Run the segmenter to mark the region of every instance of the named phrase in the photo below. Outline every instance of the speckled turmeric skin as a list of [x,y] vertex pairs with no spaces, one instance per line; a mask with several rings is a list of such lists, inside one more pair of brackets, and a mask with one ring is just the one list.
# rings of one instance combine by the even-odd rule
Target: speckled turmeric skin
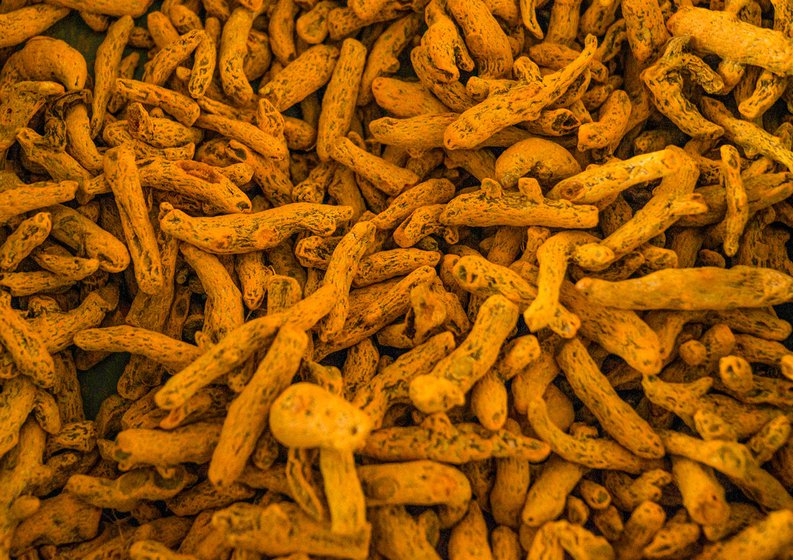
[[681,155],[669,149],[641,155],[625,161],[617,161],[601,166],[595,166],[558,183],[549,191],[549,197],[553,199],[566,199],[582,204],[591,204],[623,190],[630,186],[644,181],[656,179],[673,173],[679,170]]
[[548,412],[548,407],[541,394],[532,398],[528,406],[528,418],[536,434],[549,444],[554,453],[570,462],[592,468],[600,468],[615,469],[638,474],[647,468],[648,462],[636,456],[612,440],[603,438],[577,437],[567,434],[554,424]]
[[740,63],[760,66],[780,75],[789,75],[793,69],[790,60],[790,46],[781,31],[760,28],[739,20],[735,14],[692,7],[681,9],[667,21],[667,27],[674,36],[690,35],[695,48],[707,53],[714,53]]
[[330,156],[331,147],[336,139],[345,136],[349,130],[360,89],[360,84],[366,60],[367,48],[356,40],[349,39],[344,41],[339,52],[339,57],[327,87],[325,100],[320,114],[318,126],[317,153],[322,160],[327,160]]
[[627,130],[632,109],[628,95],[618,90],[611,93],[599,107],[598,120],[591,123],[584,123],[579,127],[578,136],[578,150],[583,151],[590,149],[613,151],[619,144]]
[[793,169],[793,151],[778,138],[749,122],[733,118],[722,103],[712,98],[705,98],[701,104],[706,117],[724,128],[726,137],[738,145],[755,153],[760,153],[784,165],[789,171]]
[[592,242],[595,238],[585,232],[562,232],[551,237],[540,246],[537,251],[537,257],[539,268],[537,279],[537,296],[524,313],[524,320],[531,331],[535,332],[550,324],[558,312],[560,291],[563,283],[569,260],[576,261],[576,247]]
[[20,44],[29,38],[38,35],[55,23],[68,15],[69,11],[63,7],[52,5],[37,5],[33,6],[23,6],[16,10],[3,14],[0,26],[4,38],[0,46],[4,48]]
[[538,358],[541,352],[537,338],[529,335],[515,339],[505,347],[499,360],[490,371],[477,381],[471,392],[471,408],[480,423],[488,429],[494,430],[506,427],[515,431],[508,416],[509,412],[508,392],[505,383],[516,376],[532,362]]
[[518,122],[536,119],[542,109],[552,102],[584,71],[594,52],[596,42],[593,37],[587,44],[587,49],[570,65],[561,71],[545,78],[546,85],[531,83],[517,85],[504,93],[491,95],[488,99],[463,113],[459,119],[448,128],[445,134],[445,146],[450,149],[473,148],[495,132]]
[[2,333],[0,339],[20,372],[30,377],[36,385],[47,388],[52,387],[55,383],[55,367],[52,357],[38,333],[34,332],[26,322],[11,305],[11,297],[3,291],[0,295],[0,324],[2,324]]
[[48,237],[52,224],[51,216],[45,212],[40,212],[22,221],[0,246],[0,269],[7,271],[12,271],[38,246]]
[[[299,357],[305,349],[306,339],[297,332],[290,332],[288,329],[276,336],[270,361],[260,368],[231,407],[210,466],[210,478],[217,485],[231,484],[241,472],[247,458],[252,451],[256,440],[264,428],[268,409],[280,387],[286,384],[285,379],[294,373],[299,362]],[[283,360],[281,371],[273,369],[271,365],[276,359]]]
[[[793,286],[788,277],[773,270],[738,266],[727,270],[714,267],[695,269],[664,270],[653,273],[652,277],[613,283],[597,280],[580,280],[576,287],[588,298],[597,303],[623,308],[642,309],[679,309],[683,310],[712,309],[732,309],[744,307],[762,307],[786,300]],[[618,285],[633,287],[626,291],[613,289]],[[686,295],[675,288],[683,285],[687,286]],[[656,278],[662,278],[662,282],[651,282]]]
[[337,224],[349,220],[352,210],[348,207],[336,207],[306,203],[295,203],[290,205],[263,211],[255,214],[219,216],[215,218],[194,218],[177,209],[166,210],[160,220],[161,226],[165,232],[208,251],[220,254],[239,254],[269,248],[279,244],[296,231],[307,230],[320,235],[328,235],[335,231]]
[[178,121],[186,126],[191,126],[200,115],[200,107],[188,97],[168,89],[134,80],[122,78],[118,78],[115,83],[116,94],[129,100],[160,107]]
[[52,204],[60,204],[74,199],[78,189],[78,184],[74,181],[63,181],[59,182],[36,183],[29,185],[20,184],[11,186],[0,193],[0,221],[7,223],[10,219],[29,211],[41,209]]
[[243,67],[244,63],[244,57],[247,51],[246,40],[256,16],[261,12],[260,8],[253,9],[241,6],[233,11],[223,28],[218,53],[218,69],[223,89],[227,96],[238,104],[243,104],[250,101],[254,94],[253,89],[246,78]]
[[[430,416],[426,426],[385,428],[372,432],[361,452],[365,456],[385,460],[413,460],[426,459],[459,464],[474,460],[481,460],[493,457],[513,457],[536,462],[541,461],[548,456],[549,449],[546,444],[535,439],[501,430],[492,433],[475,424],[450,425],[448,418],[434,418]],[[438,420],[439,426],[430,425],[432,420]]]
[[109,150],[104,156],[105,175],[110,185],[117,203],[128,246],[130,250],[138,283],[144,292],[153,293],[162,288],[163,280],[159,251],[153,227],[148,217],[145,202],[132,151],[123,147]]
[[[582,267],[597,270],[631,251],[639,248],[645,243],[666,230],[682,218],[702,214],[708,211],[700,196],[694,190],[698,175],[697,167],[694,161],[686,156],[677,148],[667,148],[681,158],[679,168],[663,177],[657,189],[654,190],[652,198],[628,220],[606,237],[599,245],[587,245],[579,250],[579,263]],[[607,252],[612,251],[613,257],[608,257]]]
[[600,421],[601,425],[620,443],[640,457],[659,458],[665,453],[659,437],[653,432],[650,426],[619,398],[616,392],[610,391],[606,378],[599,371],[596,365],[579,339],[573,339],[566,343],[558,355],[558,361],[576,393],[589,407]]
[[57,95],[62,95],[65,91],[64,87],[58,83],[50,81],[43,82],[35,81],[21,81],[7,86],[4,91],[4,98],[0,104],[2,111],[0,119],[0,147],[5,151],[14,143],[19,127],[27,125],[31,119],[42,107],[48,98]]
[[261,347],[274,337],[281,324],[293,324],[310,328],[324,316],[333,304],[334,289],[329,286],[318,290],[291,308],[288,313],[280,312],[245,323],[187,367],[165,384],[156,398],[159,406],[168,410],[184,404],[196,391],[240,365]]
[[382,551],[396,558],[423,558],[430,559],[438,556],[434,546],[435,536],[432,532],[437,532],[437,518],[430,509],[415,520],[402,506],[384,506],[371,509],[371,515],[373,526],[373,540],[372,545],[376,551]]
[[[84,86],[88,75],[87,66],[84,57],[76,50],[63,41],[51,37],[37,36],[29,40],[22,49],[14,53],[5,64],[0,74],[0,89],[4,89],[14,82],[30,80],[39,81],[58,81],[69,91],[81,90]],[[57,57],[52,55],[58,53]]]
[[379,428],[389,408],[396,404],[409,402],[409,386],[412,379],[424,373],[428,373],[435,364],[453,348],[453,338],[450,333],[442,333],[432,338],[425,343],[416,347],[373,376],[369,384],[360,388],[355,394],[351,402],[369,414],[375,426]]
[[480,190],[470,194],[462,194],[449,201],[440,218],[442,223],[450,225],[476,224],[480,227],[496,225],[585,228],[597,222],[597,210],[594,206],[569,204],[564,201],[551,200],[542,196],[540,192],[504,192],[497,182],[485,179]]
[[514,144],[506,149],[496,161],[496,179],[506,188],[510,188],[516,185],[519,178],[527,175],[536,178],[543,185],[550,185],[581,171],[580,166],[569,152],[557,144],[542,138],[531,138]]
[[36,544],[52,544],[57,545],[88,540],[97,535],[101,513],[101,509],[89,505],[75,497],[65,493],[42,501],[37,511],[22,521],[17,527],[11,542],[11,554],[16,555],[30,548]]
[[107,507],[121,511],[133,509],[141,500],[166,499],[171,497],[181,491],[190,481],[192,477],[180,466],[163,476],[154,469],[137,469],[122,475],[117,479],[111,480],[82,475],[75,475],[70,478],[66,487],[69,492],[79,497],[86,502],[99,507]]
[[283,111],[301,101],[327,82],[330,78],[335,64],[339,56],[339,50],[335,47],[318,45],[308,49],[291,62],[272,80],[260,87],[259,94],[271,101],[279,111]]
[[399,67],[398,57],[418,32],[421,20],[419,14],[410,14],[397,20],[387,28],[372,46],[362,77],[357,103],[359,106],[366,105],[373,100],[372,87],[374,80],[380,76],[394,73]]
[[447,0],[447,8],[462,30],[472,56],[477,63],[482,76],[497,78],[506,74],[512,66],[512,55],[507,38],[484,1],[480,0],[464,3],[458,0]]
[[365,178],[377,182],[386,193],[397,195],[419,182],[420,177],[409,170],[400,168],[372,155],[356,146],[350,139],[341,137],[332,140],[329,149],[329,156],[338,162],[350,168]]
[[193,30],[181,36],[175,41],[171,42],[157,53],[147,64],[142,79],[145,82],[157,85],[162,85],[176,67],[186,60],[197,47],[205,36],[204,30]]
[[464,396],[477,380],[482,377],[495,361],[501,345],[515,322],[517,314],[517,306],[502,296],[493,296],[484,302],[466,340],[443,360],[437,364],[429,374],[416,377],[410,382],[410,399],[419,410],[426,413],[444,412],[453,406],[463,404]]
[[642,72],[642,79],[651,91],[655,106],[672,120],[682,130],[698,138],[716,138],[724,132],[722,128],[704,119],[695,106],[683,96],[683,82],[679,72],[683,68],[689,69],[691,76],[709,92],[714,93],[722,89],[724,85],[720,77],[714,72],[699,58],[683,51],[689,39],[683,37],[677,37],[670,41],[662,57],[653,65]]
[[272,504],[264,508],[244,503],[240,503],[218,511],[213,516],[212,525],[220,530],[227,542],[270,555],[276,555],[298,553],[316,554],[334,557],[366,558],[370,536],[370,527],[365,529],[354,535],[335,534],[330,531],[329,525],[313,521],[295,505],[286,502]]
[[202,138],[201,131],[186,127],[169,119],[160,117],[152,117],[141,104],[136,103],[129,106],[127,122],[130,134],[138,140],[143,141],[159,148],[168,148],[181,146],[191,143],[198,143]]
[[122,351],[144,355],[161,363],[173,371],[179,371],[190,363],[200,355],[199,348],[165,336],[156,332],[129,326],[118,326],[99,329],[86,329],[77,334],[74,341],[77,346],[87,350]]
[[[740,443],[716,440],[705,442],[678,433],[664,432],[660,434],[666,448],[678,455],[682,455],[707,465],[724,474],[736,483],[743,491],[752,496],[759,503],[773,509],[788,508],[793,501],[791,496],[778,480],[759,467],[758,463],[747,447]],[[724,453],[733,453],[734,460],[724,461]]]

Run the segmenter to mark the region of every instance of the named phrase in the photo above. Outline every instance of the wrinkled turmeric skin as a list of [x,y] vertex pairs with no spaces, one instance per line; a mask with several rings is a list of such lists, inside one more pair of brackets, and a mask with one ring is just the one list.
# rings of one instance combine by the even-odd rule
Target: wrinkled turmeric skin
[[424,459],[437,460],[456,464],[493,457],[516,457],[531,461],[540,461],[548,455],[549,449],[544,443],[524,436],[511,434],[503,430],[491,434],[475,424],[460,424],[447,433],[424,427],[388,428],[373,432],[362,451],[363,455],[384,460],[409,460]]

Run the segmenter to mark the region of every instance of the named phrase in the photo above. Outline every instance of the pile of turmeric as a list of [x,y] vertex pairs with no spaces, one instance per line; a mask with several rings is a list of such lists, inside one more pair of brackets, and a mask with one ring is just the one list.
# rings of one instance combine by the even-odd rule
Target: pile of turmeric
[[[336,558],[406,560],[793,560],[793,353],[786,344],[793,328],[774,308],[793,301],[793,263],[788,256],[793,210],[793,0],[183,0],[8,0],[0,6],[0,560],[239,560]],[[118,352],[127,356],[114,393],[89,418],[82,374]],[[82,53],[45,33],[73,12],[103,38],[91,68]]]

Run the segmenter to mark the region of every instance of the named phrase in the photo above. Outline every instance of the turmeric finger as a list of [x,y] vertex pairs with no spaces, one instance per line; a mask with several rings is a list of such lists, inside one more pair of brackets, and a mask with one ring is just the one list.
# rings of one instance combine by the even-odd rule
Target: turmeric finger
[[213,343],[221,339],[228,333],[243,323],[243,317],[244,313],[241,293],[231,278],[228,272],[216,256],[204,252],[188,244],[182,244],[179,249],[186,261],[196,273],[207,294],[207,307],[204,319],[203,334]]
[[59,183],[34,183],[29,185],[21,184],[3,190],[0,194],[0,222],[5,222],[14,217],[29,211],[43,208],[50,205],[63,203],[74,199],[78,189],[78,184],[74,181],[64,181]]
[[161,87],[179,65],[183,63],[195,50],[202,40],[206,40],[206,33],[202,30],[191,30],[158,51],[145,65],[142,81],[156,85]]
[[0,417],[0,456],[4,456],[18,443],[20,436],[20,430],[28,416],[35,400],[36,392],[35,387],[27,377],[19,376],[4,382],[3,392],[0,396],[0,402],[4,403]]
[[[514,187],[517,183],[519,178],[528,175],[536,179],[544,186],[550,185],[580,172],[580,166],[568,151],[557,144],[541,138],[530,138],[514,144],[506,149],[496,161],[496,179],[503,187],[508,188]],[[543,154],[542,158],[538,157],[540,150]]]
[[40,212],[21,222],[0,246],[0,269],[7,271],[14,271],[21,261],[31,254],[35,248],[45,241],[50,232],[52,223],[51,216],[45,212]]
[[349,138],[339,137],[328,141],[327,150],[328,156],[374,183],[383,191],[392,195],[398,195],[407,188],[415,186],[421,178],[410,170],[400,168],[380,158],[369,153],[357,146]]
[[307,203],[295,203],[252,214],[240,214],[219,216],[211,218],[194,218],[179,210],[164,206],[165,214],[159,219],[164,232],[204,250],[220,254],[233,254],[250,252],[274,247],[297,231],[308,230],[316,234],[329,235],[336,229],[337,224],[347,221],[352,213],[351,208]]
[[[465,394],[479,378],[483,376],[495,361],[501,345],[517,319],[517,307],[502,296],[492,296],[481,306],[477,319],[465,341],[446,358],[437,364],[431,373],[416,377],[410,384],[410,398],[414,405],[425,413],[441,412],[464,402]],[[466,367],[461,367],[461,363],[466,363]]]
[[154,429],[134,428],[122,430],[116,437],[111,453],[119,463],[119,469],[125,471],[140,465],[148,465],[164,467],[175,466],[185,463],[203,464],[208,462],[217,443],[222,428],[219,424],[207,422],[199,422],[169,431]]
[[[259,94],[273,103],[274,107],[279,111],[283,111],[296,104],[327,83],[330,78],[339,55],[338,48],[322,45],[318,45],[308,49],[287,65],[276,77],[265,84],[259,89]],[[311,76],[311,80],[305,80],[307,76]]]
[[527,185],[523,192],[503,192],[497,182],[486,179],[482,183],[482,188],[474,193],[459,195],[448,202],[440,218],[442,223],[449,225],[472,225],[483,227],[495,225],[560,227],[571,228],[585,228],[593,226],[597,221],[597,208],[586,205],[574,205],[564,201],[544,198],[538,188]]
[[[228,414],[210,465],[210,479],[217,485],[227,485],[235,481],[241,472],[260,434],[266,426],[267,414],[276,397],[296,371],[307,343],[305,335],[293,329],[285,328],[276,336],[266,358],[259,366],[248,384],[240,395],[233,402]],[[252,410],[256,410],[252,421],[248,416]],[[282,366],[274,369],[275,360]],[[255,409],[251,408],[254,402],[258,403]]]
[[152,225],[149,219],[132,151],[127,148],[114,148],[105,153],[105,173],[115,196],[133,262],[137,281],[143,292],[154,293],[162,287],[163,279],[159,252]]
[[649,544],[663,525],[666,519],[665,513],[662,507],[652,501],[644,501],[631,514],[630,518],[626,521],[625,526],[620,538],[615,544],[615,550],[621,558],[638,560],[641,556],[644,548]]
[[200,109],[198,105],[189,98],[171,90],[158,86],[130,79],[118,78],[115,83],[116,93],[127,100],[160,107],[186,126],[192,126],[199,117]]
[[631,109],[630,99],[623,90],[613,91],[600,107],[597,121],[583,124],[578,128],[578,151],[585,151],[589,149],[598,149],[613,148],[617,146],[626,132]]
[[461,27],[472,55],[478,65],[483,76],[498,78],[507,73],[512,67],[512,52],[505,34],[488,8],[485,2],[481,0],[463,3],[458,0],[452,0],[446,4],[450,13]]
[[[300,383],[291,386],[274,402],[270,418],[271,431],[278,440],[291,447],[320,447],[320,465],[331,518],[331,530],[336,533],[357,534],[368,527],[365,521],[364,495],[354,467],[353,450],[361,445],[371,429],[371,421],[367,415],[341,398],[313,384]],[[335,428],[328,433],[326,425],[317,423],[316,415],[330,419]]]
[[4,99],[0,103],[3,112],[0,116],[0,148],[6,150],[11,147],[16,140],[19,129],[28,125],[31,119],[51,96],[64,93],[64,87],[55,82],[23,81],[13,84],[5,89]]
[[384,109],[398,118],[408,118],[422,115],[448,112],[448,108],[420,83],[408,82],[393,78],[381,76],[372,81],[372,93],[377,104]]
[[488,537],[488,529],[483,515],[476,501],[471,500],[466,516],[456,525],[452,528],[449,538],[449,554],[457,558],[493,558]]
[[534,83],[517,85],[506,92],[489,96],[486,100],[465,111],[460,118],[448,127],[445,134],[445,144],[448,149],[472,148],[481,143],[497,131],[522,121],[535,120],[543,109],[559,97],[579,76],[586,68],[594,53],[597,42],[594,37],[588,36],[584,50],[574,62],[558,72],[545,78],[543,87]]
[[42,501],[38,510],[18,525],[11,543],[11,553],[16,556],[36,544],[47,544],[60,545],[88,540],[96,536],[98,532],[101,515],[101,509],[87,504],[69,493],[62,493]]
[[657,1],[653,1],[645,3],[634,0],[628,0],[623,6],[623,16],[625,20],[628,41],[631,51],[639,62],[644,62],[653,57],[667,41],[669,34],[664,23],[664,17]]
[[55,383],[55,364],[43,341],[39,337],[11,306],[11,297],[5,293],[0,293],[0,321],[2,325],[0,340],[10,355],[20,372],[30,376],[34,383],[45,388],[52,387]]
[[563,232],[551,237],[541,245],[537,251],[537,259],[539,263],[539,271],[537,277],[537,296],[524,313],[524,318],[529,329],[533,332],[537,331],[551,323],[558,312],[560,293],[569,260],[575,258],[576,246],[590,242],[593,238],[588,234],[580,232]]
[[722,543],[717,544],[709,553],[712,558],[721,560],[733,557],[737,554],[749,554],[759,559],[771,559],[777,554],[787,549],[793,541],[793,517],[788,509],[769,513],[765,518],[748,526],[732,538]]
[[283,502],[270,505],[264,508],[244,503],[239,503],[218,511],[212,517],[213,526],[217,527],[230,544],[274,556],[295,553],[362,559],[366,558],[369,549],[370,531],[369,526],[353,535],[333,533],[328,525],[312,520],[294,504]]
[[372,85],[375,79],[382,75],[395,72],[399,68],[398,57],[419,30],[421,18],[416,14],[411,14],[397,20],[387,28],[372,46],[363,72],[357,101],[357,105],[362,106],[371,102],[373,98]]
[[[638,279],[612,283],[594,279],[582,279],[575,286],[593,303],[626,309],[733,309],[743,307],[759,307],[777,304],[788,300],[793,280],[786,275],[771,269],[737,266],[730,269],[707,267],[695,269],[670,269],[658,271]],[[697,294],[692,297],[683,297],[676,285],[680,281],[685,282],[689,294]],[[652,294],[646,291],[646,285],[656,279],[651,290]],[[696,288],[697,284],[702,284],[703,289]],[[740,290],[731,289],[739,284]]]
[[441,333],[405,353],[373,377],[368,385],[361,387],[354,396],[351,402],[369,414],[375,427],[380,427],[388,409],[395,404],[409,402],[409,383],[419,375],[429,372],[453,347],[453,339],[450,333]]
[[608,391],[606,380],[599,371],[595,363],[589,358],[585,348],[578,339],[572,339],[565,344],[557,358],[560,365],[577,394],[599,420],[604,429],[612,435],[615,439],[640,457],[655,458],[662,456],[664,452],[660,439],[645,421],[633,412],[631,408],[625,405],[615,392]]
[[68,91],[83,90],[88,74],[86,62],[81,53],[61,40],[44,36],[38,36],[30,39],[21,50],[14,53],[5,64],[0,74],[0,89],[5,89],[10,82],[28,80],[39,81],[58,80]]
[[[659,433],[668,453],[682,455],[712,467],[728,476],[746,493],[764,507],[785,508],[793,499],[778,480],[759,467],[751,453],[744,445],[733,442],[718,440],[705,441],[675,432],[663,431]],[[725,455],[732,458],[728,461],[724,460]]]
[[365,66],[367,50],[365,46],[353,39],[346,39],[342,44],[334,70],[327,87],[318,125],[317,152],[322,162],[330,158],[330,151],[336,139],[345,137],[350,127],[360,88],[361,77]]
[[601,166],[595,166],[559,182],[547,193],[550,199],[566,199],[582,204],[591,204],[623,190],[633,185],[647,181],[660,178],[679,170],[681,154],[669,149],[637,156],[628,160],[611,162]]
[[371,433],[360,453],[366,456],[385,461],[401,461],[426,459],[457,464],[494,457],[498,458],[513,457],[534,462],[543,461],[548,455],[549,449],[545,443],[525,436],[510,433],[505,430],[490,432],[474,424],[458,424],[442,431],[434,427],[397,427],[377,430]]
[[707,117],[724,128],[726,137],[750,152],[764,155],[786,166],[789,170],[793,171],[793,153],[780,139],[749,122],[734,118],[722,103],[714,99],[705,97],[702,101],[702,108]]
[[521,516],[522,522],[534,527],[538,527],[549,521],[556,519],[564,509],[566,498],[579,482],[587,469],[577,464],[568,462],[557,456],[553,456],[545,463],[539,476],[529,490]]
[[141,500],[160,500],[169,498],[180,492],[191,481],[192,477],[184,468],[174,468],[164,476],[155,469],[137,469],[124,474],[113,480],[83,475],[74,475],[70,478],[65,487],[66,491],[97,507],[114,509],[118,511],[128,511],[139,504]]
[[118,326],[98,329],[86,329],[76,334],[74,338],[74,344],[83,349],[97,351],[127,352],[143,355],[162,364],[172,371],[179,371],[188,365],[200,355],[199,348],[152,331],[128,326]]
[[241,365],[255,352],[273,339],[282,324],[291,324],[304,329],[312,328],[329,310],[333,303],[334,289],[329,286],[322,287],[290,308],[287,312],[280,312],[250,321],[238,327],[187,367],[167,381],[155,397],[158,406],[167,410],[173,409],[185,403],[193,394],[219,377]]
[[339,299],[321,323],[320,337],[325,340],[329,339],[342,329],[347,316],[349,306],[348,293],[355,277],[359,270],[361,258],[374,242],[375,226],[369,222],[359,222],[341,239],[329,261],[323,281],[334,286]]
[[70,11],[65,7],[46,5],[35,5],[33,6],[24,6],[10,12],[3,14],[0,24],[3,40],[0,44],[0,48],[5,48],[15,46],[30,38],[41,34],[51,26],[68,15]]
[[255,9],[240,6],[234,9],[223,28],[219,46],[218,59],[218,65],[219,73],[224,92],[234,101],[239,104],[244,104],[250,101],[254,93],[252,88],[244,72],[244,58],[247,52],[246,41],[250,32],[255,18],[262,10],[261,6]]
[[733,13],[686,6],[667,20],[667,27],[674,36],[690,35],[692,47],[703,52],[715,54],[742,64],[755,65],[780,75],[790,75],[793,69],[790,62],[793,54],[790,50],[789,43],[781,31],[766,29],[742,21]]
[[339,7],[338,3],[332,0],[321,0],[298,17],[296,21],[296,32],[299,37],[307,43],[312,45],[322,43],[328,35],[328,14],[333,10]]
[[603,468],[616,469],[636,473],[643,471],[646,467],[645,462],[614,442],[606,439],[586,438],[579,439],[564,433],[556,426],[552,422],[548,414],[548,406],[542,398],[535,398],[529,402],[528,408],[529,420],[536,433],[549,444],[553,451],[566,460],[592,468]]
[[416,520],[401,506],[381,506],[373,509],[371,515],[373,534],[373,546],[376,551],[387,554],[398,560],[405,559],[435,559],[440,558],[426,533],[419,524],[421,519]]

